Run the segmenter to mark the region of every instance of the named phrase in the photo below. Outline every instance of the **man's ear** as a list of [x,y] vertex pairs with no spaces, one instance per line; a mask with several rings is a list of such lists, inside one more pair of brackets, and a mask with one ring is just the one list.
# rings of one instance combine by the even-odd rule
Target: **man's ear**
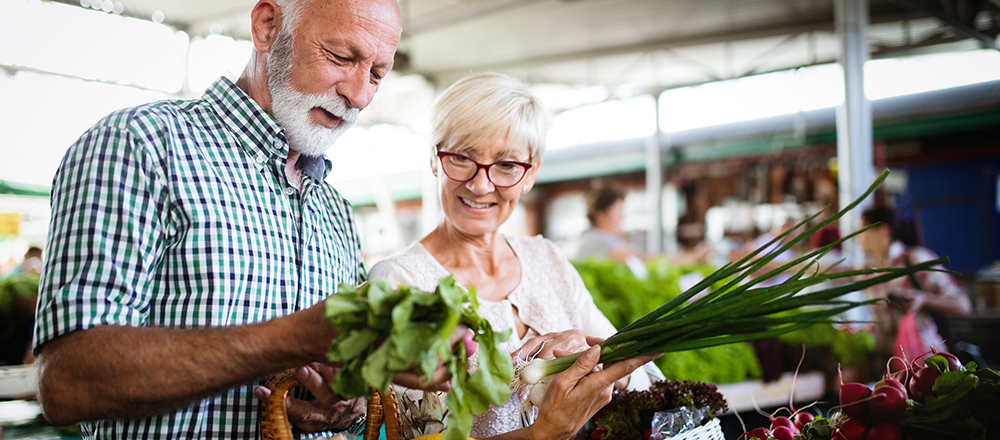
[[279,14],[280,14],[278,5],[272,0],[259,0],[251,12],[251,34],[253,43],[256,50],[260,52],[268,52],[273,44],[278,34]]

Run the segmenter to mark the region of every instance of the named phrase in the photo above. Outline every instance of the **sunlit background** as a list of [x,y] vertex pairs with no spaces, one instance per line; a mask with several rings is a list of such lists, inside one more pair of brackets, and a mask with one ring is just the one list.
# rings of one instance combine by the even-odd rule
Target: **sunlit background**
[[[163,13],[135,19],[121,3],[82,0],[79,6],[34,0],[0,0],[6,23],[0,29],[0,116],[0,180],[47,188],[66,148],[86,129],[111,110],[156,100],[194,98],[219,76],[237,79],[250,55],[251,43],[218,34],[222,26],[215,26],[207,37],[193,37],[163,24]],[[647,137],[658,127],[667,133],[832,108],[842,103],[844,94],[841,67],[836,64],[825,64],[667,90],[659,98],[659,120],[652,95],[633,93],[628,87],[578,86],[539,83],[532,86],[549,108],[556,110],[548,140],[548,151],[577,148],[590,144]],[[429,157],[426,139],[426,110],[439,90],[419,75],[390,75],[360,123],[331,148],[335,168],[328,180],[358,205],[369,205],[384,196],[384,181],[398,175],[426,172]],[[1000,51],[973,49],[939,54],[872,60],[864,67],[867,97],[876,100],[1000,79]],[[369,244],[383,253],[399,248],[413,236],[399,233],[399,219],[384,218],[391,204],[377,204],[374,211],[360,210],[358,215],[383,233]],[[30,243],[39,241],[45,227],[26,222],[24,240],[0,244],[0,261],[6,261]],[[15,201],[32,207],[21,209],[43,213],[26,218],[45,218],[43,202]],[[585,226],[580,219],[562,221],[573,233]],[[390,109],[397,113],[391,118],[382,117]],[[385,124],[387,119],[406,123]]]

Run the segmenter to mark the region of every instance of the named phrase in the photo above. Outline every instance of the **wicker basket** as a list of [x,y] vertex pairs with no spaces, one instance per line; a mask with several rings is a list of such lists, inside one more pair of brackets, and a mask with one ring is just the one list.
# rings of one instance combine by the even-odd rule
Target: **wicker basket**
[[694,429],[682,433],[676,436],[669,437],[670,440],[725,440],[720,421],[718,418],[713,418],[711,421]]
[[[287,410],[284,403],[289,390],[299,385],[299,381],[294,376],[294,370],[288,370],[268,379],[265,385],[272,391],[269,400],[261,404],[260,422],[261,440],[294,440],[287,416]],[[367,417],[364,430],[364,440],[378,440],[382,424],[386,423],[386,440],[403,440],[402,425],[396,396],[391,387],[386,395],[382,395],[374,389],[372,396],[368,399]]]

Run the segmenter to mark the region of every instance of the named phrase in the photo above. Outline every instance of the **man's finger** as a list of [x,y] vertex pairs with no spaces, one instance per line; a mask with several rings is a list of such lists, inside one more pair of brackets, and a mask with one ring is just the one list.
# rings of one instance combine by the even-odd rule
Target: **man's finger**
[[295,370],[295,376],[303,386],[307,389],[317,398],[329,398],[334,396],[332,390],[322,375],[311,367],[302,367]]

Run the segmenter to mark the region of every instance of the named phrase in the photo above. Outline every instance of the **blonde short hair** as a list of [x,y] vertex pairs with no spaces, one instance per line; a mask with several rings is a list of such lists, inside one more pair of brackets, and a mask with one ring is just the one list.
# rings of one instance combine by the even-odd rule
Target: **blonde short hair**
[[527,144],[531,162],[538,162],[544,152],[546,135],[549,123],[548,118],[539,99],[530,93],[526,86],[516,79],[506,75],[494,73],[482,73],[468,76],[453,84],[438,97],[431,109],[430,136],[432,151],[454,151],[460,146],[479,146],[493,139],[506,137],[508,147],[517,148]]

